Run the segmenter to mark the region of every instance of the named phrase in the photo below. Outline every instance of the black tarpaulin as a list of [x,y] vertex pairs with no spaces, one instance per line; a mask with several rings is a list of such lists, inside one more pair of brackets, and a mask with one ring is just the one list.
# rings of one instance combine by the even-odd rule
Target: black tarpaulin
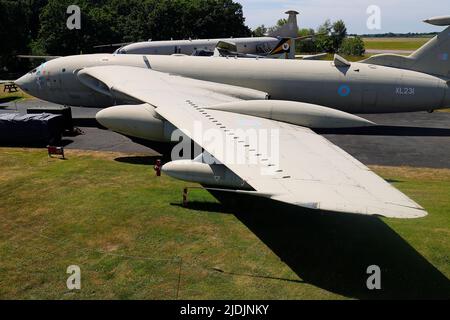
[[0,114],[0,143],[4,145],[8,145],[12,146],[17,145],[38,145],[57,144],[60,142],[64,126],[64,121],[62,115],[46,114],[33,114],[23,115],[12,113]]

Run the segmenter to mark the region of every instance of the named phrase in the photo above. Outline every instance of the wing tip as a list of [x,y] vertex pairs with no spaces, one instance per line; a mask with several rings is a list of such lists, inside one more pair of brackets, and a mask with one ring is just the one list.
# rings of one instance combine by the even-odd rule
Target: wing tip
[[416,209],[416,210],[408,212],[409,213],[400,214],[396,213],[379,215],[382,216],[380,217],[391,219],[408,219],[410,220],[415,219],[419,219],[427,217],[429,214],[427,211],[423,210]]

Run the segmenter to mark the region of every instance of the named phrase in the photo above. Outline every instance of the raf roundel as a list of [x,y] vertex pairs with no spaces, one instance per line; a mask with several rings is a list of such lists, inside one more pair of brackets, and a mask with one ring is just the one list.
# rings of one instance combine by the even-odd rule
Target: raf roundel
[[350,87],[347,85],[344,85],[340,86],[338,90],[338,94],[343,97],[346,97],[350,95],[351,91]]
[[289,51],[290,47],[289,43],[284,43],[282,46],[283,50],[287,51],[288,49]]

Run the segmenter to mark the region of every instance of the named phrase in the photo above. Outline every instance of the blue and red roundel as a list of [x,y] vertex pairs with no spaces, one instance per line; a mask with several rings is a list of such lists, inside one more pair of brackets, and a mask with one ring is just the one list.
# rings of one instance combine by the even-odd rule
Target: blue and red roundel
[[343,97],[346,97],[350,95],[351,91],[350,87],[347,85],[341,85],[338,90],[338,94]]

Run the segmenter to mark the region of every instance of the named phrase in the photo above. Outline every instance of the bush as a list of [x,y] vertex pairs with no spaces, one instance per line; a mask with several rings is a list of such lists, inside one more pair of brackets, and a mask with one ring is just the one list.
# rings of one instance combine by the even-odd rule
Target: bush
[[365,46],[363,41],[361,37],[355,36],[357,37],[353,37],[345,38],[342,43],[341,47],[339,51],[341,54],[355,56],[363,56],[365,53]]

